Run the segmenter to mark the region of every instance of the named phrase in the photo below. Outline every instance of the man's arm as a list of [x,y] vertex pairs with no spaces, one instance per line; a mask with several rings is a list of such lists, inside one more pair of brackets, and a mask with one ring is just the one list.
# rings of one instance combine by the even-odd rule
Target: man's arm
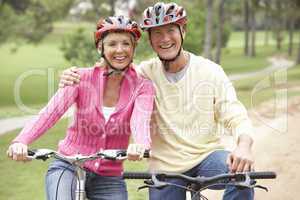
[[254,159],[252,151],[252,146],[253,142],[252,135],[253,128],[250,120],[247,114],[247,111],[243,104],[238,100],[233,85],[223,71],[221,69],[217,77],[216,98],[215,111],[216,109],[216,117],[217,121],[221,122],[226,128],[232,131],[236,138],[236,146],[227,159],[227,163],[231,172],[233,173],[237,172],[241,172],[253,170],[254,166]]
[[[63,88],[66,86],[71,86],[80,82],[80,76],[78,72],[78,68],[75,66],[73,66],[63,71],[61,75],[60,74],[59,88]],[[149,63],[147,62],[143,62],[139,65],[135,65],[134,68],[138,74],[142,76],[147,79],[149,79],[149,78],[146,71],[149,69]],[[103,66],[104,64],[105,63],[101,60],[94,65],[97,66]]]

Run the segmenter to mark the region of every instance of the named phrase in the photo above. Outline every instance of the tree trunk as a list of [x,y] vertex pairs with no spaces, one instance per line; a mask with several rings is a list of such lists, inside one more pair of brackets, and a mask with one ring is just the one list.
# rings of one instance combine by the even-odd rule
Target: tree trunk
[[250,13],[251,21],[251,48],[250,55],[251,57],[255,57],[256,55],[256,25],[255,10],[255,6],[256,5],[252,4]]
[[244,0],[244,22],[245,36],[244,53],[247,57],[249,54],[249,0]]
[[266,27],[265,32],[265,38],[264,45],[267,46],[269,45],[269,31],[270,33],[269,27]]
[[96,15],[96,19],[99,19],[101,15],[100,7],[98,6],[97,1],[97,0],[92,0],[91,3],[92,1],[94,12],[95,10]]
[[215,61],[216,63],[220,64],[222,49],[223,37],[222,39],[223,31],[223,27],[225,20],[224,6],[225,0],[221,0],[219,6],[219,11],[218,15],[219,19],[219,24],[217,32],[216,50],[216,54]]
[[293,40],[294,24],[294,20],[292,19],[290,19],[289,24],[289,41],[288,52],[289,56],[292,56],[293,50]]
[[[300,43],[299,41],[298,44],[298,53],[296,63],[299,64],[300,64]],[[299,40],[300,42],[300,33],[299,35]]]
[[212,41],[211,38],[212,34],[213,16],[213,0],[207,0],[207,9],[206,22],[205,33],[204,50],[204,57],[211,59],[212,58],[211,53],[211,45]]
[[115,14],[115,0],[110,0],[110,5],[111,9],[110,16],[114,16]]
[[277,13],[278,11],[277,27],[276,34],[277,50],[281,50],[281,42],[283,38],[282,33],[282,29],[281,31],[283,22],[282,15],[282,8],[281,1],[279,0],[276,1]]
[[270,3],[269,1],[265,1],[266,6],[265,13],[265,38],[264,45],[267,46],[269,45],[269,35],[271,24],[270,19],[271,21],[270,12]]

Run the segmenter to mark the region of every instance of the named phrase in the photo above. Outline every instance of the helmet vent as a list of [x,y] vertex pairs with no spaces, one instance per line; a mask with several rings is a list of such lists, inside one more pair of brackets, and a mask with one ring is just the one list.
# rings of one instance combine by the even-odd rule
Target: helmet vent
[[112,20],[110,18],[106,18],[105,21],[111,24],[113,24]]
[[172,12],[174,9],[175,8],[173,4],[172,6],[170,6],[166,13],[168,16],[171,12],[172,14]]
[[155,8],[155,12],[156,16],[159,16],[160,15],[161,5],[160,5],[156,7]]

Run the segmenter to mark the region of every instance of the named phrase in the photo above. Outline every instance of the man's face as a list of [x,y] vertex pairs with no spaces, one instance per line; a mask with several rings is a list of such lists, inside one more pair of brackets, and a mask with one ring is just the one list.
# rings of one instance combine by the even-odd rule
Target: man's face
[[[150,31],[150,38],[152,45],[153,50],[163,59],[171,59],[175,57],[181,47],[181,36],[179,27],[175,24],[170,24],[162,26],[152,28],[148,31]],[[183,36],[184,38],[184,34],[183,32]]]

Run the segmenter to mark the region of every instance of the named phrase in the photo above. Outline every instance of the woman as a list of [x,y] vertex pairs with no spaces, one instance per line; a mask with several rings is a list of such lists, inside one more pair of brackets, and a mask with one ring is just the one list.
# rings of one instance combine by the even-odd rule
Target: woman
[[[81,154],[88,155],[104,149],[122,149],[127,148],[131,132],[135,143],[128,146],[129,158],[133,160],[138,160],[145,149],[150,147],[149,123],[153,107],[154,89],[151,82],[137,75],[133,67],[132,60],[137,42],[141,35],[137,23],[126,18],[120,17],[109,17],[98,22],[95,34],[95,44],[104,61],[101,65],[79,70],[81,80],[79,85],[66,87],[58,90],[44,109],[39,113],[38,118],[24,128],[8,148],[8,156],[15,160],[26,160],[27,152],[27,146],[38,138],[55,124],[71,105],[75,103],[76,109],[74,121],[68,129],[66,136],[58,145],[58,151],[65,155]],[[86,191],[88,199],[99,199],[104,200],[108,199],[121,200],[127,199],[127,192],[125,184],[121,177],[123,163],[103,160],[87,161],[84,166],[87,170]],[[74,196],[75,183],[74,172],[69,164],[55,159],[49,167],[46,179],[47,198],[51,200],[55,198],[59,178],[65,168],[69,169],[64,172],[59,184],[58,194],[60,199],[67,200],[72,198],[70,190]]]

